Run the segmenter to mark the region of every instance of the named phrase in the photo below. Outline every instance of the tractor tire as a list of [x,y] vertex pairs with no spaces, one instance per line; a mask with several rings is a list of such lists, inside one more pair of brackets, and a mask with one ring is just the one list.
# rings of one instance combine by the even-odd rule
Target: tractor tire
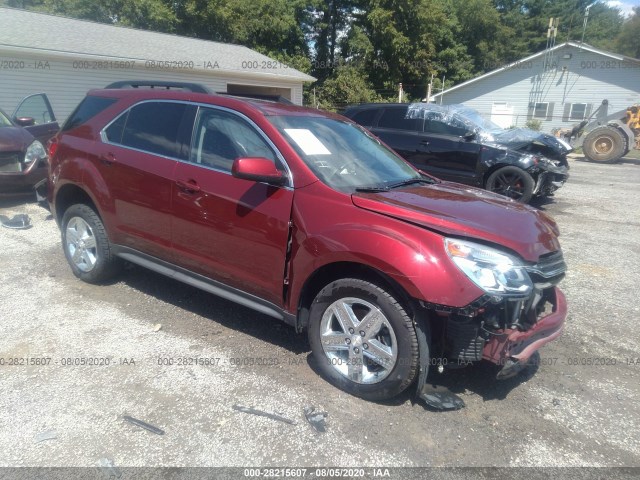
[[583,151],[586,159],[592,162],[603,163],[613,163],[622,158],[627,150],[627,142],[623,133],[615,127],[609,126],[600,126],[588,133],[585,138],[583,144]]

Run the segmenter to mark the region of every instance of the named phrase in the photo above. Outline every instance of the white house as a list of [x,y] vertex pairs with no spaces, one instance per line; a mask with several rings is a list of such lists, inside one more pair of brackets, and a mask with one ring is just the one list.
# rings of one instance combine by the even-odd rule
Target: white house
[[177,81],[203,84],[215,92],[234,94],[257,94],[283,97],[301,105],[303,82],[312,82],[314,78],[246,47],[130,28],[121,27],[16,9],[0,7],[0,108],[10,114],[22,98],[30,94],[43,92],[48,95],[58,119],[63,121],[90,89],[103,87],[118,80],[146,80]]
[[600,106],[603,100],[608,100],[608,112],[612,113],[640,102],[640,60],[597,49],[585,44],[566,42],[445,90],[433,96],[436,102],[447,104],[462,103],[477,110],[504,128],[511,126],[523,127],[529,119],[540,120],[543,130],[548,132],[559,127],[568,127],[586,118]]

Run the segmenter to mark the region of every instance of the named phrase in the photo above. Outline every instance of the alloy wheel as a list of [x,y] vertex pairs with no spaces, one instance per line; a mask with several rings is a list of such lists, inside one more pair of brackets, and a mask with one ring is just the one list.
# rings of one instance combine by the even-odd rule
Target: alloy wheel
[[342,375],[358,384],[375,384],[385,379],[396,365],[398,357],[398,347],[396,337],[390,322],[382,311],[373,304],[358,298],[347,297],[336,300],[325,311],[320,324],[321,344],[330,365]]

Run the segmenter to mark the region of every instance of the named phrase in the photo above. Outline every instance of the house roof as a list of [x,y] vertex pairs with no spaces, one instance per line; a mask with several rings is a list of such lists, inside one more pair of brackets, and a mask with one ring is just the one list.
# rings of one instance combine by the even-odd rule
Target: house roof
[[640,60],[611,52],[599,49],[583,43],[568,41],[524,58],[522,59],[486,73],[473,79],[469,80],[431,96],[438,97],[489,77],[500,73],[507,70],[516,65],[521,64],[566,47],[574,47],[621,61],[637,63],[640,66]]
[[17,9],[0,7],[0,47],[14,51],[46,53],[53,55],[69,55],[100,60],[113,60],[177,62],[193,62],[193,70],[240,74],[248,77],[278,79],[290,81],[315,81],[315,78],[278,62],[247,47],[132,28],[124,27]]

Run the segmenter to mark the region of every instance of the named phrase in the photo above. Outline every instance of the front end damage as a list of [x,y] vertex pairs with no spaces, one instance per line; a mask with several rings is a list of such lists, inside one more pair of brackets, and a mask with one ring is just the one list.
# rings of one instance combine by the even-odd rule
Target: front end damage
[[[537,196],[552,196],[556,190],[563,186],[568,179],[569,175],[568,170],[570,168],[561,161],[553,161],[548,159],[544,159],[531,167],[527,170],[536,181],[533,194]],[[564,163],[567,163],[565,158]]]
[[[418,394],[428,405],[442,410],[460,408],[465,405],[457,396],[438,386],[436,371],[441,374],[449,369],[461,368],[483,360],[499,366],[496,378],[501,380],[513,377],[528,365],[530,360],[541,347],[559,337],[562,332],[567,312],[566,298],[557,285],[564,278],[566,267],[561,250],[542,256],[537,264],[525,266],[532,286],[524,295],[497,295],[487,293],[466,307],[456,308],[420,302],[426,318],[419,326],[419,330],[426,329],[425,320],[430,334],[430,346],[421,342],[421,354],[429,349],[429,357],[419,379]],[[428,382],[426,376],[427,369],[431,375]],[[426,363],[421,358],[421,366]]]

